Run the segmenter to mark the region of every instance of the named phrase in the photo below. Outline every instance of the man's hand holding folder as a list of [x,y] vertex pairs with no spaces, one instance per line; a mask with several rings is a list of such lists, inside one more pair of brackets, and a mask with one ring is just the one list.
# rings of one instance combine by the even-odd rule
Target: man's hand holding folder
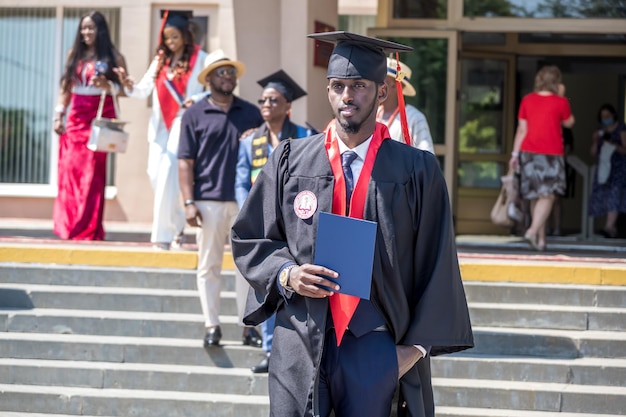
[[294,291],[300,295],[313,298],[322,298],[330,296],[336,291],[340,291],[340,286],[334,282],[324,277],[331,277],[336,280],[339,276],[338,273],[325,267],[311,264],[305,264],[291,268],[288,284]]

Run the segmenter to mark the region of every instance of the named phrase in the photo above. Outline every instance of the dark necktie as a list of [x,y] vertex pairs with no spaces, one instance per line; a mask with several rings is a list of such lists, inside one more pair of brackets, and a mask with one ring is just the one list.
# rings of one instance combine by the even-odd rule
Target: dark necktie
[[351,196],[353,192],[354,188],[354,181],[351,167],[350,166],[355,159],[359,156],[353,151],[347,151],[341,154],[342,162],[342,166],[345,180],[346,190],[346,215],[348,215],[350,206]]

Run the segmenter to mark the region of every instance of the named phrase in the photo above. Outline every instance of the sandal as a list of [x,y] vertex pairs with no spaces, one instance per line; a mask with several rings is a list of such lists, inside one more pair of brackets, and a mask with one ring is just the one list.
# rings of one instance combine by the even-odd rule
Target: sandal
[[170,245],[172,249],[182,249],[185,239],[184,233],[182,230],[174,239],[171,243],[171,245]]
[[608,238],[616,238],[617,236],[617,230],[614,228],[610,229],[602,229],[600,233],[603,237]]
[[[526,234],[525,233],[524,238],[529,244],[532,248],[538,251],[542,250],[538,244],[537,237],[536,235],[532,235]],[[545,249],[545,245],[543,248]]]

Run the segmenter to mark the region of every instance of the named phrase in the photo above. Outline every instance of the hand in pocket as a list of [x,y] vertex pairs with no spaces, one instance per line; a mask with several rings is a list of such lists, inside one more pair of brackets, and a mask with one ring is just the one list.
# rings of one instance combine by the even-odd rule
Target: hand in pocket
[[396,345],[396,350],[398,362],[399,372],[399,379],[415,365],[423,356],[422,352],[417,348],[413,346]]

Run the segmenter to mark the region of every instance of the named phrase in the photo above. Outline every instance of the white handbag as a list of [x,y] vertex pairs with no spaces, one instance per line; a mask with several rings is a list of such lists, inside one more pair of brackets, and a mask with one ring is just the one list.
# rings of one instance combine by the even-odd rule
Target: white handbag
[[[116,119],[102,118],[102,113],[107,91],[103,90],[101,95],[96,118],[92,122],[91,132],[87,148],[93,151],[108,152],[118,152],[122,153],[126,151],[129,134],[122,129],[127,122]],[[117,101],[117,97],[113,96],[113,100],[116,118],[119,115],[119,110]]]
[[611,170],[611,160],[612,156],[616,149],[616,145],[613,144],[607,141],[602,144],[598,158],[597,179],[598,184],[605,184],[610,176]]

